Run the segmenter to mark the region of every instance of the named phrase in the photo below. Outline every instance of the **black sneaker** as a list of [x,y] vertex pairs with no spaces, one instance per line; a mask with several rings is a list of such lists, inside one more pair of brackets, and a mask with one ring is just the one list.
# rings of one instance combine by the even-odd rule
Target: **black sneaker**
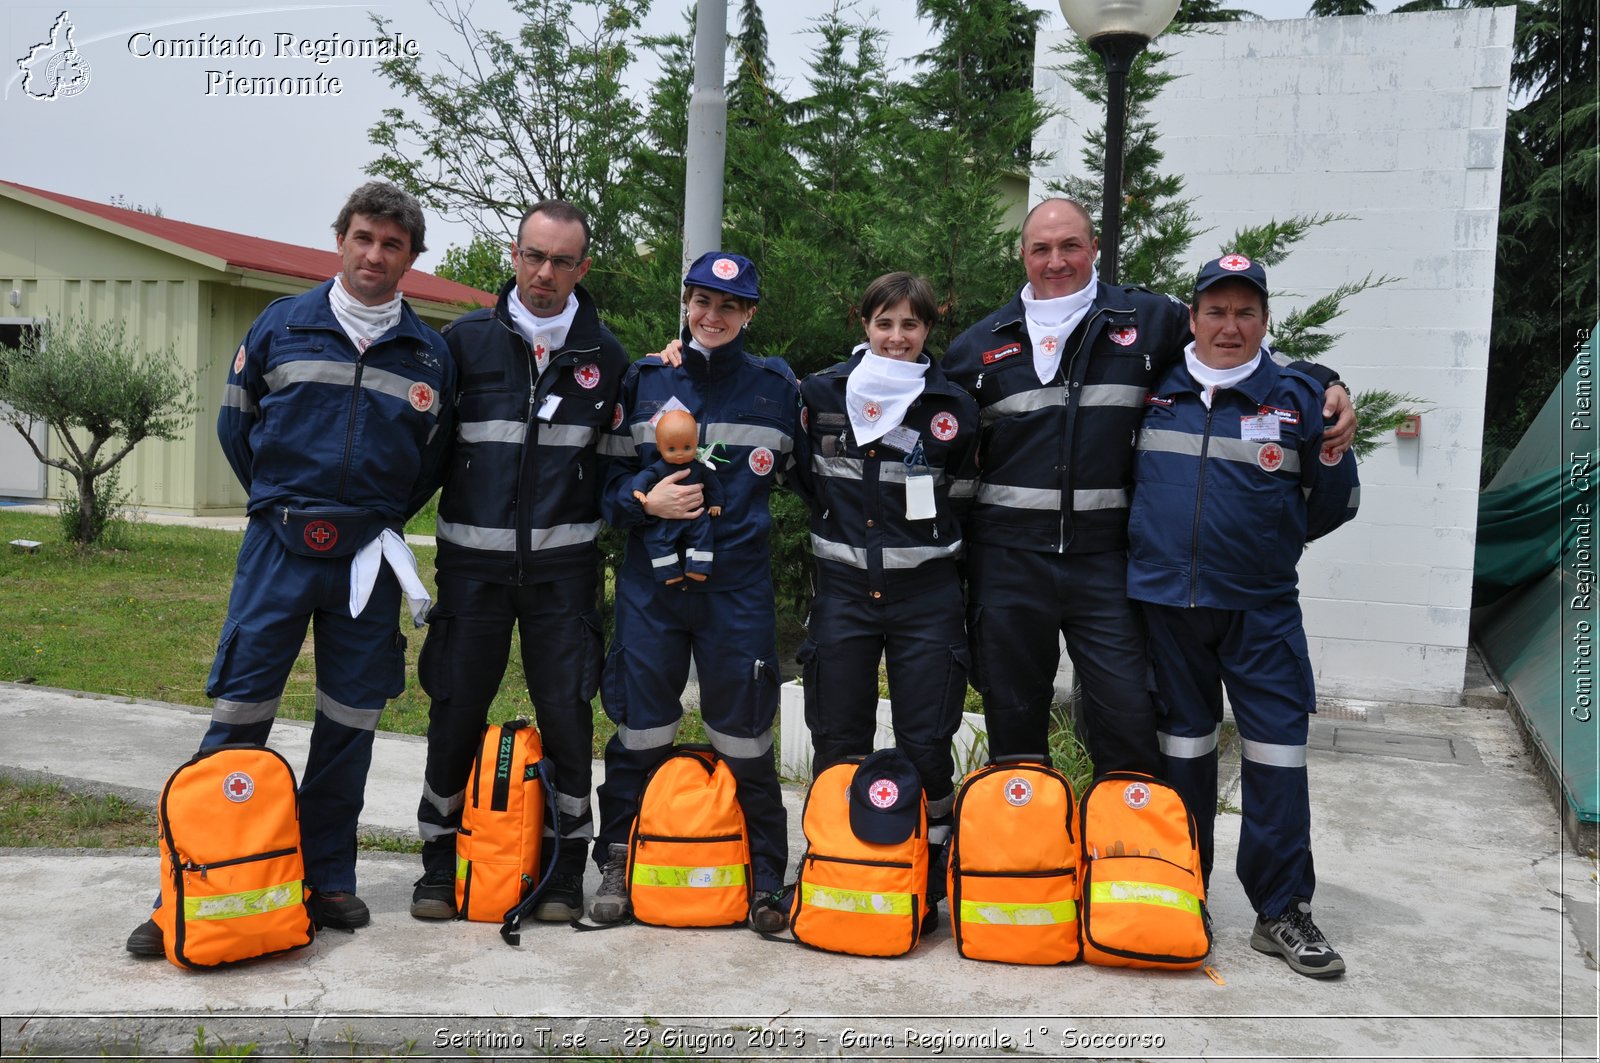
[[152,919],[148,919],[140,925],[128,936],[125,947],[129,953],[144,958],[165,957],[163,932],[160,926]]
[[1258,916],[1250,942],[1252,948],[1260,952],[1282,956],[1293,970],[1308,977],[1327,978],[1342,975],[1345,971],[1345,963],[1328,942],[1312,920],[1310,902],[1297,898],[1286,913],[1274,919]]
[[447,868],[442,870],[426,872],[414,885],[413,897],[410,906],[410,913],[414,918],[426,920],[447,920],[455,918],[457,914],[454,877]]
[[591,905],[590,916],[595,923],[610,924],[623,921],[631,916],[631,905],[628,894],[627,869],[628,849],[625,843],[611,843],[608,850],[608,858],[602,870],[602,879],[599,889]]
[[775,935],[783,933],[789,926],[790,895],[787,889],[781,889],[770,894],[757,898],[752,906],[749,921],[750,927],[758,933]]
[[927,908],[921,920],[919,933],[919,937],[927,937],[936,933],[942,924],[937,900],[930,899],[927,903]]
[[370,910],[354,893],[343,891],[315,892],[311,899],[311,910],[318,929],[353,930],[367,925],[370,921]]
[[555,872],[551,877],[532,913],[532,918],[538,921],[566,923],[583,915],[583,899],[582,874]]

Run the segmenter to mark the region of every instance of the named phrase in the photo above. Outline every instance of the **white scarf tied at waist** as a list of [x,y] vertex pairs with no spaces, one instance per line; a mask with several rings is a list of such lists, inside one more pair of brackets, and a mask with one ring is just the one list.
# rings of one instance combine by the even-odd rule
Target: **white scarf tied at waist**
[[359,616],[368,603],[382,564],[387,562],[400,584],[417,627],[422,626],[432,600],[420,580],[414,556],[402,537],[390,529],[384,529],[379,536],[358,550],[352,559],[350,583],[350,614],[353,618]]

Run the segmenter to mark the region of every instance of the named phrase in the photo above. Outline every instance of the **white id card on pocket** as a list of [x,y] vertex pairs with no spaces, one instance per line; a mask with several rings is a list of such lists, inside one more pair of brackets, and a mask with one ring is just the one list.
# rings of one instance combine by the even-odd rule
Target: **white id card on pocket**
[[930,519],[936,516],[934,493],[934,476],[928,472],[913,472],[907,474],[906,483],[907,519],[913,520]]

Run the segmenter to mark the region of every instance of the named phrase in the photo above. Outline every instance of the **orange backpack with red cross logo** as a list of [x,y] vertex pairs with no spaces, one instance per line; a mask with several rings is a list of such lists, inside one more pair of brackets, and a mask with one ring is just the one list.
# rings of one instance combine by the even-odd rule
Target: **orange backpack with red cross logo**
[[1178,792],[1166,783],[1144,773],[1125,771],[1102,774],[1086,791],[1080,807],[1080,831],[1083,847],[1081,902],[1082,952],[1088,962],[1101,965],[1174,969],[1198,968],[1210,950],[1211,938],[1205,915],[1205,891],[1195,821]]
[[807,795],[802,823],[807,843],[791,902],[791,932],[796,940],[820,950],[871,956],[898,956],[909,952],[918,944],[926,901],[929,854],[925,797],[916,770],[898,751],[890,749],[829,766],[816,777]]
[[306,902],[296,786],[293,770],[278,752],[257,746],[227,745],[201,751],[171,774],[163,789],[158,807],[162,902],[151,916],[162,931],[168,961],[189,968],[216,967],[305,947],[313,941],[315,930]]
[[1027,756],[1002,758],[967,775],[956,795],[947,879],[951,924],[959,953],[966,958],[1025,964],[1064,964],[1079,956],[1078,881],[1080,855],[1074,797],[1069,779],[1045,763]]

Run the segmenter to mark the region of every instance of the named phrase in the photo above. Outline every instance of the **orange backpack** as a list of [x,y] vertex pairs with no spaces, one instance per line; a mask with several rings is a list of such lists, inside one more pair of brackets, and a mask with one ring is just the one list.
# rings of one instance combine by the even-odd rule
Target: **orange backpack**
[[1177,969],[1198,968],[1212,945],[1204,914],[1205,894],[1194,819],[1175,788],[1145,773],[1112,771],[1095,780],[1081,800],[1081,835],[1083,842],[1082,925],[1083,956],[1088,962],[1101,965]]
[[734,775],[709,747],[678,747],[650,773],[645,784],[630,838],[627,875],[633,918],[640,923],[688,928],[742,924],[749,915],[753,886],[747,830]]
[[[897,956],[910,952],[919,941],[926,900],[929,855],[925,798],[914,769],[893,749],[831,765],[816,777],[807,795],[802,821],[807,844],[791,902],[791,932],[796,940],[821,950],[871,956]],[[896,807],[911,825],[907,838],[891,844],[862,840],[852,822],[852,801],[876,803],[880,809]],[[893,753],[905,766],[896,773],[880,774],[884,753]]]
[[502,923],[501,935],[512,945],[519,944],[519,925],[543,883],[538,878],[547,800],[554,792],[547,779],[551,767],[543,757],[539,732],[528,718],[522,716],[500,725],[489,725],[484,732],[468,784],[456,845],[457,854],[455,888],[459,919]]
[[305,947],[314,939],[315,929],[306,902],[295,777],[288,763],[275,751],[255,746],[227,745],[201,751],[171,774],[162,791],[159,807],[159,848],[162,867],[161,903],[152,916],[162,930],[167,957],[173,964],[193,968],[216,967]]
[[969,774],[961,784],[956,798],[947,882],[953,933],[961,956],[974,959],[1045,965],[1068,963],[1079,956],[1078,882],[1080,853],[1072,788],[1068,778],[1049,766],[1026,757],[1002,758]]

